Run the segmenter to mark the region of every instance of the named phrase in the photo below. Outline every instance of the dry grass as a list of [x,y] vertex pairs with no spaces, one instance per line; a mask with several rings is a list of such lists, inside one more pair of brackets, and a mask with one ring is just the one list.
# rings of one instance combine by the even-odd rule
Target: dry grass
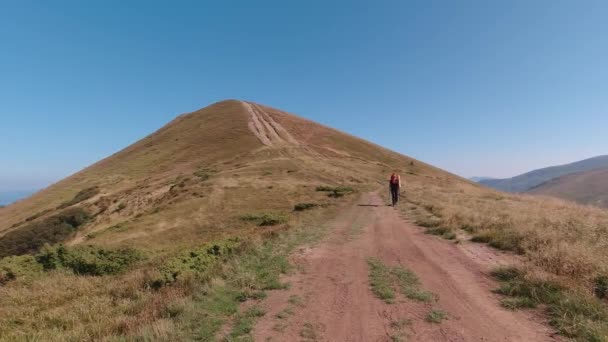
[[428,208],[440,221],[433,223],[436,226],[454,230],[463,229],[473,234],[474,239],[489,243],[496,247],[517,252],[524,255],[535,265],[547,272],[559,277],[573,287],[583,286],[591,293],[594,285],[593,278],[608,273],[608,211],[596,208],[583,206],[557,199],[500,193],[481,189],[476,186],[467,184],[441,184],[432,185],[416,183],[409,183],[406,195],[407,200],[420,206]]

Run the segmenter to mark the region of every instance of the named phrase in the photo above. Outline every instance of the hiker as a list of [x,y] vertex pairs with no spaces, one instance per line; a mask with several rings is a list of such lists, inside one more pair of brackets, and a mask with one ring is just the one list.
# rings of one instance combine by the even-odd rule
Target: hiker
[[401,184],[400,176],[395,172],[390,176],[389,186],[390,192],[391,193],[392,205],[393,207],[398,203]]

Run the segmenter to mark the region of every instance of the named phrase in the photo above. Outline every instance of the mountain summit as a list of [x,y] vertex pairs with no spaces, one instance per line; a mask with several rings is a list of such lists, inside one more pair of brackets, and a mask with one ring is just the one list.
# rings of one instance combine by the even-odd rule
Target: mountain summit
[[119,152],[57,183],[27,199],[0,210],[0,235],[19,229],[29,223],[44,220],[69,207],[85,209],[93,218],[67,242],[75,244],[85,241],[106,244],[149,244],[161,246],[184,240],[192,242],[206,240],[224,232],[225,223],[238,230],[239,224],[231,218],[240,210],[261,208],[262,204],[283,210],[291,209],[307,187],[323,184],[376,184],[394,169],[420,174],[434,174],[449,178],[453,176],[358,138],[276,109],[251,102],[226,100],[191,113],[181,115],[161,129]]

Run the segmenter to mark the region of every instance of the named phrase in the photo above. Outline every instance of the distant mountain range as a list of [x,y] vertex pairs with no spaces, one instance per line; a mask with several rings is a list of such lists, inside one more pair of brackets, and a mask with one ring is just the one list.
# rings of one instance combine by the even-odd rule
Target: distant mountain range
[[492,180],[496,178],[488,177],[481,177],[475,176],[468,179],[474,182],[478,182],[478,183],[482,181]]
[[0,206],[3,206],[8,205],[16,201],[27,197],[34,193],[36,191],[31,190],[28,190],[24,191],[3,191],[5,192],[0,191]]
[[479,183],[499,190],[511,192],[527,192],[533,194],[548,195],[578,202],[582,204],[588,204],[608,208],[608,154],[564,165],[550,167],[536,170],[509,179],[495,179],[480,177],[470,178]]
[[568,164],[543,168],[519,175],[512,178],[502,179],[488,179],[477,182],[489,187],[508,192],[525,192],[542,184],[550,180],[573,173],[596,170],[604,168],[608,168],[608,155],[603,155]]
[[546,195],[563,198],[584,204],[588,204],[608,208],[608,168],[576,173],[567,175],[553,179],[529,190],[528,193]]

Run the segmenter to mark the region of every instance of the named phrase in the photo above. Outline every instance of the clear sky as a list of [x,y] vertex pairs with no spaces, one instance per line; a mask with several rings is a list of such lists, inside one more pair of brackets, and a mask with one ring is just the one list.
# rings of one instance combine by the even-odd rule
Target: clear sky
[[608,152],[608,1],[400,1],[248,1],[10,1],[0,1],[0,191],[40,187],[70,174],[142,138],[181,113],[192,111],[225,98],[247,99],[287,110],[367,139],[464,176],[510,176],[540,167],[568,162]]

